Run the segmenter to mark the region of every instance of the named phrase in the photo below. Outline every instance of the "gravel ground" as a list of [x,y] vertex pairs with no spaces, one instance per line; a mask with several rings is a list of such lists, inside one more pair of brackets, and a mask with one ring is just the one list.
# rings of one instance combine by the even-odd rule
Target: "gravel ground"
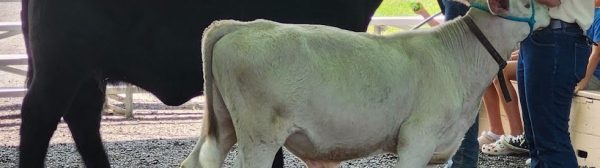
[[[126,119],[121,115],[104,114],[101,129],[104,143],[113,167],[154,167],[158,168],[175,167],[186,157],[193,147],[201,130],[203,97],[196,98],[181,107],[171,107],[163,105],[149,94],[136,94],[134,97],[135,119]],[[19,113],[21,98],[0,98],[0,136],[3,140],[0,144],[0,167],[16,167],[17,156]],[[48,167],[82,167],[80,158],[75,148],[66,124],[61,122],[51,141],[46,163]],[[344,162],[340,167],[349,168],[375,167],[392,168],[396,161],[396,155],[386,154]],[[498,157],[481,154],[479,163],[480,167],[524,167],[525,156],[504,156]],[[286,167],[305,167],[294,156],[286,151],[285,156]],[[231,167],[233,158],[237,153],[234,147],[224,167]],[[441,167],[444,165],[432,165],[427,168]],[[117,102],[110,102],[116,105],[123,106]]]
[[[135,106],[134,119],[127,119],[118,115],[104,114],[103,117],[101,130],[105,147],[109,155],[112,166],[117,168],[144,167],[154,167],[158,168],[175,167],[186,157],[193,147],[201,129],[203,97],[196,98],[181,107],[169,107],[162,104],[150,94],[136,94],[134,98]],[[22,98],[0,98],[0,168],[7,168],[16,167],[18,155],[17,151],[20,119],[19,114]],[[81,160],[74,146],[73,141],[67,127],[64,123],[60,123],[51,141],[51,145],[47,155],[47,167],[83,167]],[[344,162],[340,167],[349,168],[375,167],[379,168],[394,167],[396,156],[387,154]],[[525,156],[489,156],[481,154],[479,162],[480,167],[524,167]],[[21,34],[15,35],[0,31],[0,37],[0,54],[24,54],[25,50]],[[19,21],[20,2],[16,0],[0,0],[0,22],[12,22]],[[22,87],[24,82],[23,77],[6,73],[0,71],[0,87]],[[286,167],[304,167],[301,163],[287,151],[285,155]],[[235,148],[230,154],[224,167],[231,167],[231,161],[236,153]],[[441,167],[444,165],[430,165],[430,168]],[[110,103],[122,106],[117,102],[111,101]]]

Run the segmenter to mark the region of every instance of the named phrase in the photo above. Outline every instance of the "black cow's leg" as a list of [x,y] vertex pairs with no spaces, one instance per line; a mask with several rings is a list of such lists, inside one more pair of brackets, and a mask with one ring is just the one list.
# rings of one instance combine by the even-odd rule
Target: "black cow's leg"
[[284,166],[284,160],[282,148],[279,148],[279,149],[276,154],[273,162],[272,168],[283,168]]
[[90,168],[101,167],[110,167],[108,159],[102,143],[99,130],[100,128],[101,112],[103,108],[105,94],[104,89],[106,85],[95,80],[87,80],[78,91],[71,107],[65,115],[64,118],[67,123],[75,141],[78,150],[81,155],[86,166]]
[[68,109],[77,90],[80,83],[73,74],[59,73],[58,72],[52,73],[48,70],[43,74],[36,74],[23,101],[21,112],[21,118],[19,156],[19,166],[23,168],[36,168],[44,166],[44,161],[50,139],[53,134],[61,117]]

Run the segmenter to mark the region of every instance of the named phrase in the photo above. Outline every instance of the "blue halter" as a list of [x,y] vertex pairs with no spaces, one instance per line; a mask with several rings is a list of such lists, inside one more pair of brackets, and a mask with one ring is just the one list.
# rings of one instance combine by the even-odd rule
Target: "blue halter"
[[[531,6],[530,6],[532,13],[530,17],[528,18],[524,17],[508,16],[498,16],[505,19],[513,21],[522,22],[528,23],[530,28],[530,33],[533,32],[533,28],[536,22],[535,17],[535,9],[534,0],[531,0]],[[471,7],[485,11],[489,13],[491,13],[488,7],[483,5],[479,3],[473,3],[475,4],[471,4]]]

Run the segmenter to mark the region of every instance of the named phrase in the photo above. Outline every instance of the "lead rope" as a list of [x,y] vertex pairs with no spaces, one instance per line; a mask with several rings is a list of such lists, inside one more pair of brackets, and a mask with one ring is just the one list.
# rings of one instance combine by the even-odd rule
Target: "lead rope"
[[498,64],[500,68],[497,74],[497,77],[500,83],[501,89],[506,102],[510,102],[512,100],[508,91],[503,73],[503,69],[505,68],[507,64],[506,62],[500,55],[481,31],[474,22],[471,17],[465,15],[464,20],[470,30],[477,38],[484,47],[490,54],[492,57]]

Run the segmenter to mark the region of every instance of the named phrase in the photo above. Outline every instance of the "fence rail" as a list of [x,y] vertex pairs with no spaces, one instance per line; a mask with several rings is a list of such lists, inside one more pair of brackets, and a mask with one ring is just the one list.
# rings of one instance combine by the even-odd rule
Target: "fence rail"
[[0,22],[0,31],[16,31],[21,32],[21,22]]
[[[106,105],[111,108],[109,110],[115,113],[123,114],[127,117],[133,117],[132,109],[133,111],[133,93],[141,93],[141,89],[134,89],[132,85],[127,84],[124,86],[112,86],[107,88],[107,97],[111,98],[124,103],[126,108],[121,108],[116,106]],[[0,71],[2,71],[18,75],[25,77],[27,72],[21,69],[12,67],[13,66],[18,66],[27,65],[27,54],[11,54],[9,55],[0,55]],[[21,22],[0,22],[0,32],[5,32],[0,35],[0,40],[16,35],[21,34]],[[27,88],[17,87],[0,87],[0,97],[21,97],[25,95],[27,91]],[[120,96],[120,94],[124,94],[126,96]],[[1,3],[6,1],[0,1]]]
[[429,18],[425,19],[419,16],[410,16],[388,17],[373,17],[370,23],[371,26],[374,26],[374,33],[380,35],[384,31],[386,27],[390,26],[395,27],[406,30],[416,29],[423,25],[428,21],[432,19],[437,21],[441,23],[444,19],[444,17],[439,15],[441,14],[439,13],[438,13]]

